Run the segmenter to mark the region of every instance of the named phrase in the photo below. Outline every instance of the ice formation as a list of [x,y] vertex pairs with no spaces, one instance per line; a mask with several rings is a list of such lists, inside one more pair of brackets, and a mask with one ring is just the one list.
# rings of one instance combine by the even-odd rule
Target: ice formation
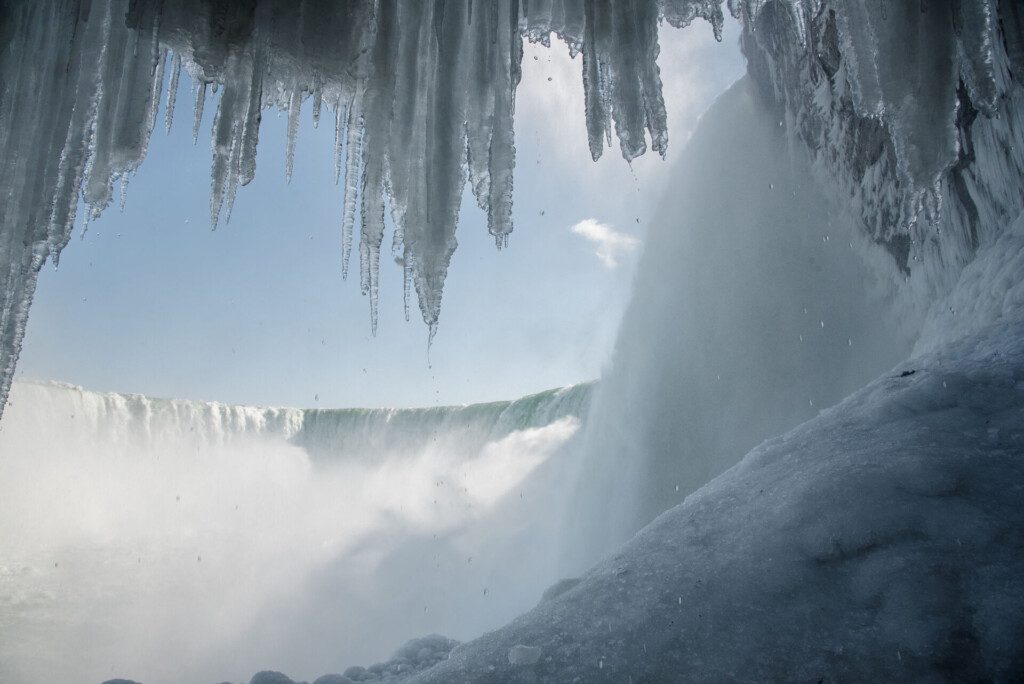
[[[240,3],[207,0],[56,2],[6,1],[1,7],[3,47],[0,53],[0,185],[4,199],[0,216],[0,406],[9,389],[38,272],[47,258],[56,262],[71,234],[80,197],[93,217],[110,205],[117,180],[123,196],[128,180],[141,163],[159,114],[165,71],[174,87],[185,69],[195,87],[193,133],[198,135],[210,90],[218,94],[212,126],[211,219],[214,226],[228,219],[237,190],[254,177],[262,110],[275,105],[289,115],[286,174],[290,179],[302,105],[309,100],[317,123],[326,107],[334,110],[336,175],[342,185],[341,270],[347,274],[354,230],[359,230],[360,285],[370,300],[371,326],[375,326],[380,258],[388,206],[395,227],[392,251],[417,295],[422,315],[433,335],[438,320],[443,282],[456,244],[455,231],[466,178],[500,247],[512,232],[513,120],[515,90],[519,81],[523,37],[547,43],[554,32],[581,58],[591,152],[596,159],[615,133],[627,161],[652,148],[664,155],[669,140],[656,58],[658,18],[680,27],[701,16],[721,30],[721,0],[634,0],[597,3],[574,0],[522,3],[517,0],[401,2],[394,0],[264,0]],[[173,126],[175,95],[168,95],[163,125]]]
[[926,308],[950,291],[962,268],[980,249],[991,243],[1024,206],[1019,180],[1024,169],[1024,127],[1020,118],[1024,64],[1024,10],[1013,0],[935,1],[916,3],[852,3],[819,1],[763,3],[753,21],[748,21],[741,41],[751,74],[769,100],[776,102],[787,129],[812,155],[824,189],[857,217],[868,235],[890,252],[897,267],[891,273],[899,281],[907,280],[920,308]]
[[[48,258],[56,262],[73,228],[79,197],[93,216],[105,209],[141,163],[159,111],[165,70],[173,87],[185,69],[195,85],[194,132],[198,134],[209,90],[218,92],[212,130],[211,221],[227,220],[238,188],[254,178],[261,111],[275,105],[289,115],[286,174],[290,178],[302,104],[309,100],[318,123],[325,105],[334,111],[336,172],[342,184],[341,263],[346,274],[355,230],[359,230],[360,281],[375,325],[380,256],[388,206],[395,226],[392,250],[416,294],[431,335],[437,326],[443,283],[453,253],[461,193],[467,178],[500,247],[512,232],[513,116],[523,38],[548,44],[557,35],[581,61],[590,151],[596,160],[614,135],[626,161],[651,149],[665,155],[668,138],[657,60],[659,20],[678,27],[703,17],[720,34],[723,0],[519,0],[405,3],[392,0],[214,2],[210,0],[65,2],[43,3],[9,0],[3,4],[4,49],[0,54],[0,184],[5,196],[0,224],[0,406],[11,382],[38,270]],[[919,261],[932,275],[920,287],[941,290],[949,286],[947,263],[963,265],[984,238],[985,212],[1019,208],[1020,192],[994,183],[975,161],[977,145],[1002,146],[1009,151],[1000,161],[1008,177],[1024,165],[1019,127],[993,123],[1017,101],[1014,76],[1022,61],[1021,10],[1011,1],[840,4],[823,0],[729,0],[729,10],[743,21],[751,72],[782,106],[791,131],[811,148],[847,198],[853,195],[867,230],[890,250],[904,273]],[[173,124],[174,88],[166,99],[165,127]]]

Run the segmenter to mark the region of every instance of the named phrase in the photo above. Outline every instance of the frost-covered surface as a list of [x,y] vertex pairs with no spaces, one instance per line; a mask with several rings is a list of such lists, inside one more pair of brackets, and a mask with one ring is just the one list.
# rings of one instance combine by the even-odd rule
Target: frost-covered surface
[[435,634],[410,640],[397,650],[389,660],[371,665],[369,667],[353,666],[346,669],[343,675],[353,681],[386,681],[418,672],[447,659],[452,649],[458,646],[460,642]]
[[360,288],[370,297],[371,326],[375,327],[379,268],[387,207],[396,227],[391,250],[418,297],[421,312],[433,335],[439,317],[442,287],[453,251],[461,196],[467,178],[499,247],[512,232],[513,122],[515,90],[521,76],[522,36],[547,43],[554,31],[581,60],[591,152],[596,159],[614,134],[627,161],[651,148],[664,155],[669,140],[656,56],[658,18],[678,27],[703,17],[722,30],[721,0],[617,0],[599,6],[579,0],[521,3],[517,0],[465,0],[458,2],[272,0],[244,3],[175,0],[166,2],[5,0],[0,6],[0,196],[0,407],[9,389],[39,268],[49,258],[55,262],[69,239],[80,197],[94,216],[114,201],[117,180],[123,200],[127,182],[143,160],[155,125],[173,126],[175,97],[167,96],[164,117],[159,116],[165,71],[173,94],[184,70],[194,83],[193,131],[197,136],[211,91],[218,93],[212,126],[211,219],[214,225],[227,220],[238,188],[254,178],[262,110],[273,105],[287,112],[289,119],[285,175],[290,178],[301,107],[308,101],[316,123],[329,116],[336,130],[336,177],[342,186],[341,271],[346,274],[355,230],[359,231]]
[[1024,207],[1020,184],[1024,167],[1024,90],[1024,11],[1015,0],[997,0],[882,3],[803,1],[762,3],[755,20],[746,22],[742,43],[749,71],[767,97],[780,105],[780,115],[797,146],[810,151],[824,190],[860,221],[869,237],[888,249],[895,267],[888,274],[908,301],[906,316],[918,325],[932,303],[949,293],[963,268],[981,250],[992,245]]
[[[419,682],[893,680],[1013,680],[1024,668],[1024,450],[1024,324],[1018,316],[904,363],[839,404],[783,436],[764,442],[733,468],[659,518],[570,589],[503,628],[457,648],[446,662],[412,679]],[[515,664],[509,656],[522,646],[541,649],[535,664]]]
[[[365,667],[361,666],[352,666],[346,669],[344,674],[327,674],[316,678],[312,684],[353,684],[357,682],[384,682],[395,681],[431,667],[446,659],[459,642],[437,634],[433,634],[423,637],[412,639],[401,646],[388,660]],[[275,671],[263,671],[256,674],[249,680],[249,684],[296,684],[293,680],[285,674]]]

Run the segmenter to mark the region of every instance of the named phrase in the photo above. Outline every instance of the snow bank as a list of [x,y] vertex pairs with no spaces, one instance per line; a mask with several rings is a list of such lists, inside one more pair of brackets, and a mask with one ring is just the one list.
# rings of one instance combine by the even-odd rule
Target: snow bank
[[[764,442],[733,468],[654,521],[612,557],[597,565],[579,584],[504,627],[456,649],[447,661],[412,680],[419,682],[887,680],[1014,678],[1024,666],[1024,509],[1020,505],[1024,473],[1024,321],[1003,322],[900,365],[843,402],[783,436]],[[534,665],[510,664],[508,653],[520,644],[541,649]]]

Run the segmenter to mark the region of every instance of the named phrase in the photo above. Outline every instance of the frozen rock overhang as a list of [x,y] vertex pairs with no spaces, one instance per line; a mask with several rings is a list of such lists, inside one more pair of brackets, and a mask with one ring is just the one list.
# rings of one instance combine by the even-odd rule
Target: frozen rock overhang
[[[581,62],[590,153],[597,158],[614,137],[627,161],[651,149],[665,155],[668,140],[657,58],[659,21],[680,28],[701,17],[720,33],[723,0],[477,0],[416,2],[396,0],[98,0],[0,1],[0,265],[0,407],[10,385],[38,272],[47,259],[57,260],[70,235],[80,197],[94,216],[105,209],[141,163],[160,112],[165,71],[170,71],[164,123],[171,126],[181,69],[196,83],[194,107],[195,133],[210,89],[220,91],[212,132],[211,220],[227,220],[237,189],[254,177],[261,112],[270,105],[288,110],[290,151],[304,101],[310,103],[317,123],[326,104],[336,129],[336,173],[343,186],[342,269],[344,274],[357,228],[361,288],[370,298],[371,326],[375,325],[378,275],[387,209],[396,227],[391,249],[432,333],[436,329],[447,268],[455,248],[459,201],[467,178],[500,247],[512,232],[513,112],[524,38],[547,44],[555,34]],[[755,76],[789,112],[795,132],[822,160],[847,199],[853,197],[873,234],[891,249],[905,272],[910,258],[929,258],[941,274],[947,257],[907,246],[939,216],[1017,207],[1022,147],[1010,145],[1022,132],[1010,117],[986,128],[990,148],[1009,144],[1009,152],[990,164],[974,164],[979,115],[991,122],[1019,92],[1012,68],[1022,65],[1020,10],[1009,0],[939,1],[890,8],[888,3],[834,3],[821,0],[729,0],[729,10],[745,24],[744,44]],[[972,201],[940,214],[943,196],[969,194]],[[952,236],[973,235],[979,222],[967,217]],[[919,78],[903,78],[909,60]],[[958,249],[954,261],[961,264],[970,250]],[[915,219],[927,207],[931,222]]]
[[868,236],[891,253],[897,283],[908,281],[919,306],[926,307],[950,290],[961,270],[980,248],[991,245],[1024,208],[1021,180],[1024,173],[1024,126],[1021,83],[1024,76],[1024,6],[1012,0],[928,0],[920,2],[846,2],[839,0],[794,0],[748,4],[742,45],[751,75],[770,101],[775,101],[790,134],[811,154],[825,188],[858,218]]

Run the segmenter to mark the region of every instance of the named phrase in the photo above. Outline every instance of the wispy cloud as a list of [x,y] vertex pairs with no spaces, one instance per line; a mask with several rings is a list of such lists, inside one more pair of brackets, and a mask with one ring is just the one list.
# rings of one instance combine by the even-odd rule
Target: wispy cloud
[[611,226],[601,223],[594,219],[585,219],[571,226],[572,232],[582,237],[595,245],[595,254],[607,268],[612,269],[617,267],[619,257],[634,250],[641,242],[633,236],[615,231]]

